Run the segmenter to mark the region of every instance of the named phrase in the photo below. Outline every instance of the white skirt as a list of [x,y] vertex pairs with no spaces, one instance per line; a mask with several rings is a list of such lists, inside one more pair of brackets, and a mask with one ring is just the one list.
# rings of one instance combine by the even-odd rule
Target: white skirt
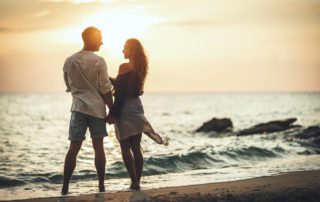
[[142,103],[139,97],[135,98],[127,99],[124,102],[123,106],[121,109],[121,113],[120,118],[116,120],[115,126],[115,130],[116,136],[119,141],[126,139],[132,136],[144,133],[150,137],[152,139],[159,144],[169,145],[168,144],[168,142],[169,138],[167,137],[163,139],[159,134],[155,132],[151,125],[144,115],[144,110],[142,104]]

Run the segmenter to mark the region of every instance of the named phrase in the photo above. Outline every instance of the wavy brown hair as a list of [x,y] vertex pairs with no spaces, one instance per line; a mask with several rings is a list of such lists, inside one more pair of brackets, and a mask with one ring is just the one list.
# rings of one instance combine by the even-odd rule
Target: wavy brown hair
[[134,70],[137,74],[139,79],[139,83],[140,91],[143,92],[144,85],[148,71],[149,67],[148,66],[148,59],[146,55],[143,47],[139,40],[134,38],[131,38],[126,41],[126,44],[132,53],[133,55],[134,66]]

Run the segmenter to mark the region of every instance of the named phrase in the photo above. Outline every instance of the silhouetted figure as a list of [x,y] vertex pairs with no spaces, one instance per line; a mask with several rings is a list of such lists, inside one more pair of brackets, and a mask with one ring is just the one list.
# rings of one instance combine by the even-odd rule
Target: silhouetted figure
[[104,180],[105,174],[105,166],[106,162],[103,144],[103,139],[107,134],[105,121],[106,113],[106,103],[110,109],[113,103],[111,88],[112,90],[112,85],[109,79],[105,60],[101,57],[94,54],[93,52],[98,51],[102,43],[102,36],[100,31],[94,27],[87,27],[82,33],[82,37],[84,44],[83,49],[66,59],[63,70],[64,72],[64,77],[67,88],[67,92],[71,92],[73,100],[71,110],[71,116],[69,130],[69,134],[70,146],[65,159],[64,170],[64,179],[61,194],[64,195],[68,193],[70,179],[76,166],[76,158],[84,139],[87,128],[89,128],[95,153],[95,165],[99,180],[99,192],[105,192]]
[[117,78],[113,80],[111,78],[115,88],[115,97],[114,104],[111,108],[107,120],[108,123],[113,123],[115,120],[115,128],[116,136],[120,144],[122,155],[122,157],[128,172],[131,179],[130,189],[135,190],[140,190],[140,180],[143,168],[143,156],[140,149],[140,145],[142,133],[146,134],[155,141],[160,144],[168,145],[168,138],[162,139],[153,129],[144,115],[144,110],[139,96],[143,94],[144,83],[148,72],[148,60],[144,52],[144,50],[140,42],[136,39],[129,39],[125,42],[123,53],[125,59],[129,59],[129,63],[124,63],[120,65]]

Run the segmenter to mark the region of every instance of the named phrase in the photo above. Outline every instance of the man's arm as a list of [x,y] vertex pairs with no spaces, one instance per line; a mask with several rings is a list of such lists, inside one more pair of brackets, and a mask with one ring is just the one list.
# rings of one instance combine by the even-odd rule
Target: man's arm
[[67,90],[66,88],[66,92],[70,92],[71,90],[68,79],[67,71],[69,64],[69,58],[67,58],[64,63],[63,68],[63,74],[65,83]]
[[113,124],[115,123],[115,119],[110,115],[110,111],[113,104],[112,91],[110,91],[108,92],[102,96],[105,102],[109,109],[109,113],[105,120],[108,124]]
[[108,106],[109,110],[110,110],[113,104],[112,93],[112,91],[107,92],[106,94],[102,95],[103,98],[106,105]]
[[101,93],[105,103],[108,106],[109,110],[110,110],[113,104],[112,93],[112,87],[113,87],[110,80],[109,81],[109,77],[106,64],[104,59],[101,59],[100,66],[99,64],[98,81],[99,87],[100,93]]
[[71,90],[70,85],[69,87],[68,77],[66,72],[64,72],[64,79],[67,90],[66,88],[66,92],[70,92]]

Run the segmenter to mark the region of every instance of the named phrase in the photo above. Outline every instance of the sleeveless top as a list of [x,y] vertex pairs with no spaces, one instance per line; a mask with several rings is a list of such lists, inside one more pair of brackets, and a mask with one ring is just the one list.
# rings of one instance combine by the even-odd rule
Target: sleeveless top
[[115,79],[110,78],[112,85],[113,83],[114,89],[114,94],[115,98],[114,103],[109,112],[110,115],[115,118],[119,118],[121,113],[121,110],[126,99],[135,98],[136,98],[142,95],[143,93],[140,89],[140,85],[139,78],[138,74],[134,71],[129,71],[129,72],[122,74],[118,75]]

